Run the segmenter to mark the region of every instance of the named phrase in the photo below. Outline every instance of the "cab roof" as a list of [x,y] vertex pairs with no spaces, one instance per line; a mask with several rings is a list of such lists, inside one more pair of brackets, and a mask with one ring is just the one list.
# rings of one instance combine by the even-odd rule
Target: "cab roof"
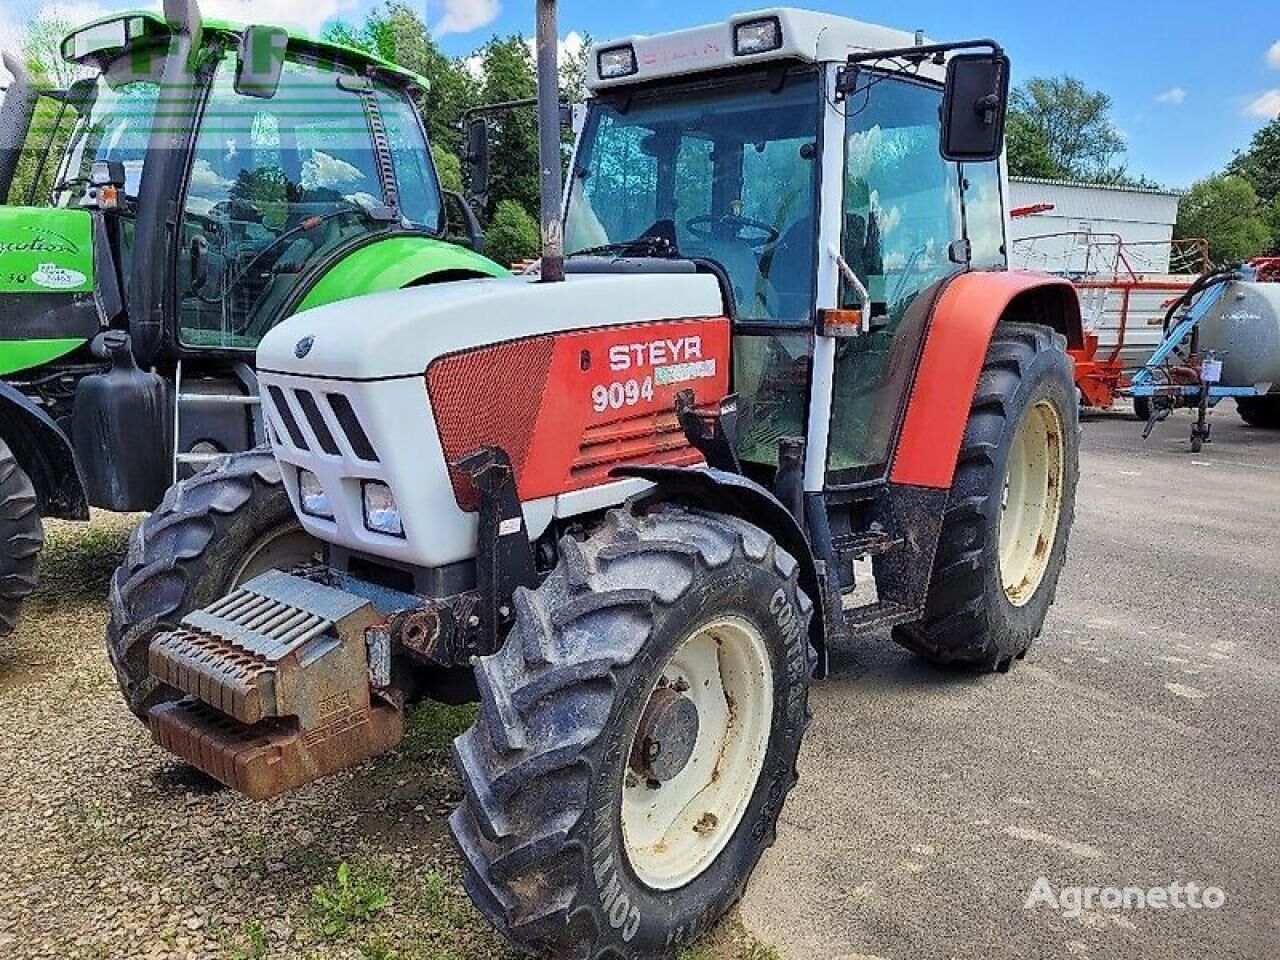
[[[61,53],[65,60],[99,67],[127,51],[131,46],[158,42],[173,33],[175,29],[163,16],[152,10],[139,10],[113,14],[90,21],[69,32],[62,42]],[[403,82],[426,90],[431,86],[428,79],[377,55],[352,46],[318,39],[285,26],[289,39],[289,50],[328,58],[356,69],[374,68]],[[214,18],[203,18],[201,27],[206,37],[213,35],[231,44],[238,43],[246,25]],[[116,25],[123,26],[123,32]]]
[[[851,54],[930,43],[922,34],[882,26],[835,15],[791,8],[771,8],[737,15],[724,22],[654,36],[636,35],[596,45],[589,56],[588,87],[594,91],[671,77],[784,60],[812,63],[844,62]],[[780,30],[780,47],[763,53],[740,54],[735,51],[735,37],[739,26],[775,19]],[[629,46],[635,49],[636,73],[610,80],[600,75],[600,54]],[[943,70],[933,63],[921,64],[920,75],[940,79]]]

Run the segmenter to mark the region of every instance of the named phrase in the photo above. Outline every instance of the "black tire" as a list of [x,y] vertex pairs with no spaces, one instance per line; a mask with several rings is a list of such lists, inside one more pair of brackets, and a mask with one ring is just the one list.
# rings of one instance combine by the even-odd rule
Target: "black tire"
[[7,444],[0,439],[0,636],[10,635],[17,626],[21,604],[36,588],[38,575],[38,562],[44,539],[36,492],[27,474],[22,470]]
[[127,704],[143,720],[152,706],[176,698],[178,692],[155,681],[148,672],[148,647],[156,633],[175,627],[184,615],[214,601],[264,566],[288,568],[313,558],[320,546],[301,530],[283,485],[280,469],[270,450],[261,449],[233,455],[169,489],[160,507],[133,532],[125,562],[115,571],[110,588],[110,617],[107,628],[107,649]]
[[[1073,383],[1073,369],[1064,338],[1045,326],[1009,323],[997,327],[976,391],[944,517],[923,621],[895,629],[894,639],[935,662],[984,670],[1007,670],[1016,659],[1021,659],[1040,632],[1055,595],[1073,521],[1078,472],[1079,421]],[[1011,602],[1004,589],[998,548],[1003,496],[1014,439],[1023,421],[1042,400],[1056,408],[1063,434],[1062,500],[1054,540],[1040,582],[1028,600],[1020,606]]]
[[1152,402],[1150,398],[1145,396],[1133,397],[1133,410],[1135,418],[1141,422],[1146,423],[1150,421],[1152,409]]
[[1249,426],[1262,429],[1280,429],[1280,396],[1237,397],[1237,405],[1240,416],[1244,423]]
[[[773,843],[784,798],[797,780],[796,759],[808,718],[807,690],[815,659],[807,632],[813,606],[797,585],[797,563],[763,531],[739,519],[670,507],[642,518],[617,510],[585,544],[565,539],[560,564],[541,588],[516,595],[517,624],[500,653],[476,662],[482,708],[476,725],[455,742],[455,761],[465,788],[465,800],[451,818],[452,831],[466,861],[465,886],[482,913],[515,945],[541,955],[588,960],[604,957],[666,957],[702,933],[738,900],[763,851]],[[724,848],[701,874],[680,889],[662,892],[639,881],[625,850],[619,802],[633,736],[654,684],[673,650],[700,625],[727,612],[750,620],[766,637],[774,681],[774,709],[764,765],[742,818]]]

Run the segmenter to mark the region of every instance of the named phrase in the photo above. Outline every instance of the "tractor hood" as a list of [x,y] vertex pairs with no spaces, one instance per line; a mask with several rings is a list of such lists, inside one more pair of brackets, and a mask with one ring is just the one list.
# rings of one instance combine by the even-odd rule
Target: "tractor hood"
[[570,330],[623,325],[658,320],[724,316],[725,308],[718,282],[711,274],[572,274],[565,283],[543,284],[534,276],[465,281],[369,295],[309,310],[283,321],[262,340],[257,359],[262,370],[305,377],[348,380],[378,380],[421,376],[436,357],[483,345]]
[[102,326],[95,291],[94,226],[88,211],[0,206],[0,376],[44,363],[69,352],[94,336]]

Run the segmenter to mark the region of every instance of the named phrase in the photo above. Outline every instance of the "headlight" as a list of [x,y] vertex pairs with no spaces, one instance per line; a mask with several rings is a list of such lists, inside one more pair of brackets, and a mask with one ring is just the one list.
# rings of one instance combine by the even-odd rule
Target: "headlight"
[[299,473],[299,496],[303,512],[312,517],[329,520],[334,520],[333,510],[326,493],[317,476],[309,470],[301,469]]
[[366,481],[363,485],[362,491],[364,522],[367,530],[384,535],[404,538],[404,531],[402,521],[393,493],[386,484],[375,481]]
[[616,79],[633,75],[637,73],[638,69],[635,51],[633,47],[629,45],[602,51],[598,54],[598,67],[599,75],[602,80]]
[[780,19],[772,18],[747,22],[736,26],[734,42],[735,55],[742,56],[765,53],[777,50],[782,47],[782,29]]

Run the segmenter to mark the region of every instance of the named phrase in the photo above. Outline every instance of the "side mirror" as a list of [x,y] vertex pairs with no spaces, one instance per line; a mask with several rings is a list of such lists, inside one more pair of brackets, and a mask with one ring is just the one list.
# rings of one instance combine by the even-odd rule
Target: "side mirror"
[[478,116],[469,120],[467,124],[467,149],[465,159],[469,170],[470,196],[477,206],[483,207],[486,203],[489,191],[490,169],[490,159],[488,125],[484,117]]
[[445,198],[448,229],[450,238],[478,253],[483,253],[485,242],[485,236],[477,215],[467,199],[457,192],[445,191]]
[[284,67],[288,42],[288,32],[280,27],[254,25],[244,29],[239,46],[234,89],[239,95],[269,100],[277,93]]
[[948,161],[977,163],[995,161],[1003,151],[1005,129],[1009,105],[1010,65],[1008,57],[1002,53],[956,55],[949,61],[942,113],[941,155]]

